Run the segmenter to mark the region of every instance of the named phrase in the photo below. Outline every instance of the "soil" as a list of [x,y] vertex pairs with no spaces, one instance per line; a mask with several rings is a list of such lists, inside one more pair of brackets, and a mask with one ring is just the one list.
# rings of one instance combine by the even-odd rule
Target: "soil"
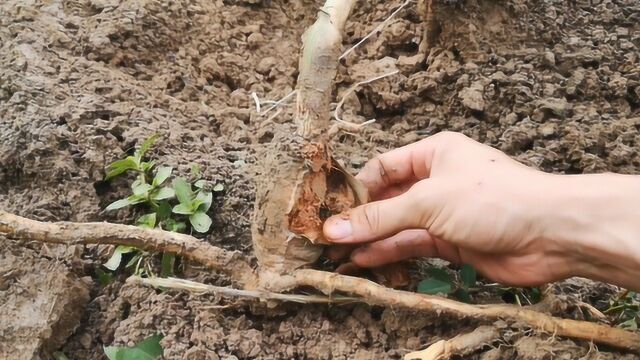
[[[216,194],[213,208],[214,230],[202,240],[251,255],[251,223],[256,177],[270,175],[261,165],[262,151],[291,120],[292,105],[273,118],[258,116],[251,92],[263,99],[280,99],[295,87],[301,34],[314,20],[322,1],[246,0],[4,0],[0,4],[0,209],[42,221],[103,221],[132,223],[133,212],[102,213],[104,206],[126,194],[130,178],[104,183],[105,167],[155,132],[164,137],[149,155],[159,164],[172,165],[179,174],[188,175],[192,164],[199,164],[205,179],[225,185],[224,192]],[[352,84],[397,68],[401,73],[362,86],[344,104],[342,118],[354,122],[377,119],[358,133],[342,132],[333,138],[334,155],[353,173],[375,154],[445,130],[460,131],[481,142],[497,147],[524,163],[546,171],[571,174],[601,172],[639,173],[640,169],[640,5],[637,0],[466,0],[437,0],[435,16],[424,21],[415,3],[402,10],[384,29],[342,61],[336,81],[336,101]],[[56,322],[63,339],[51,340],[32,331],[32,343],[46,342],[34,358],[49,358],[55,349],[72,359],[104,359],[102,345],[132,345],[153,333],[162,333],[165,359],[397,359],[407,352],[476,328],[474,322],[359,305],[339,306],[283,305],[273,308],[250,301],[158,291],[125,283],[125,274],[107,287],[87,278],[108,258],[109,246],[46,247],[29,243],[0,245],[0,303],[17,305],[15,283],[4,280],[16,268],[25,286],[44,290],[44,301],[59,295],[78,299],[75,315]],[[580,343],[532,334],[468,358],[497,359],[600,358],[639,358]],[[345,48],[358,42],[393,11],[401,1],[360,1],[346,25]],[[608,285],[572,280],[553,289],[601,307],[616,289]],[[189,264],[181,264],[179,277],[225,285],[229,280]],[[50,274],[60,274],[78,289],[89,287],[89,299],[84,310],[83,290],[62,291]],[[14,316],[2,305],[0,329],[7,329]],[[21,341],[4,337],[0,342],[17,352]]]

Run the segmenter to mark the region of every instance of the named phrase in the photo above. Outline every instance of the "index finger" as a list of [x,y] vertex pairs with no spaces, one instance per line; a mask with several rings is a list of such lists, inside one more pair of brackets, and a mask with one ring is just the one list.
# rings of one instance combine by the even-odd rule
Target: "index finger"
[[443,136],[435,135],[422,140],[390,151],[377,156],[365,164],[363,168],[356,177],[359,180],[367,187],[371,196],[375,198],[386,190],[399,184],[412,183],[429,177],[431,170],[432,161],[434,157],[437,145]]

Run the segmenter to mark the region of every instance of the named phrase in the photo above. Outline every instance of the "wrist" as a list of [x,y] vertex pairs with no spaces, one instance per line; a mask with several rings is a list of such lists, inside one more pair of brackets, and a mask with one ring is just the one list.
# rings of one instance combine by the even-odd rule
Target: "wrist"
[[550,253],[561,254],[566,259],[568,275],[586,277],[636,289],[640,287],[640,177],[614,174],[603,174],[599,175],[548,175],[546,190],[542,237],[545,241]]

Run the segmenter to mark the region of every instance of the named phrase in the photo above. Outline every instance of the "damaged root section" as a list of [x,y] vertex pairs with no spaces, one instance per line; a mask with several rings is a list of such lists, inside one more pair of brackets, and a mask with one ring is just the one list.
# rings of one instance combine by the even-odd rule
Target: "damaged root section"
[[365,187],[348,173],[331,155],[326,145],[319,143],[308,143],[303,146],[303,154],[305,169],[302,173],[302,179],[297,185],[293,193],[292,208],[288,210],[289,228],[293,233],[303,236],[314,244],[329,244],[324,238],[322,231],[323,223],[330,215],[343,212],[353,207],[368,202],[368,193]]
[[205,242],[188,235],[158,230],[143,229],[135,226],[105,223],[83,223],[61,222],[50,223],[35,221],[8,213],[0,209],[0,234],[11,239],[70,245],[85,244],[104,244],[132,246],[142,250],[158,252],[167,252],[182,256],[210,268],[227,274],[245,288],[254,288],[258,283],[258,276],[245,257],[238,252],[232,252],[212,246]]

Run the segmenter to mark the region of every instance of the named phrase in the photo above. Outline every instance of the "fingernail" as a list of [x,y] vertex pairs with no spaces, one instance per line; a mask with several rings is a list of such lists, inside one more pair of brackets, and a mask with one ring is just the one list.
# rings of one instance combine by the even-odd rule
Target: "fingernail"
[[325,235],[330,241],[335,242],[348,242],[352,234],[352,227],[351,222],[347,219],[337,217],[332,219],[328,220],[326,224]]

